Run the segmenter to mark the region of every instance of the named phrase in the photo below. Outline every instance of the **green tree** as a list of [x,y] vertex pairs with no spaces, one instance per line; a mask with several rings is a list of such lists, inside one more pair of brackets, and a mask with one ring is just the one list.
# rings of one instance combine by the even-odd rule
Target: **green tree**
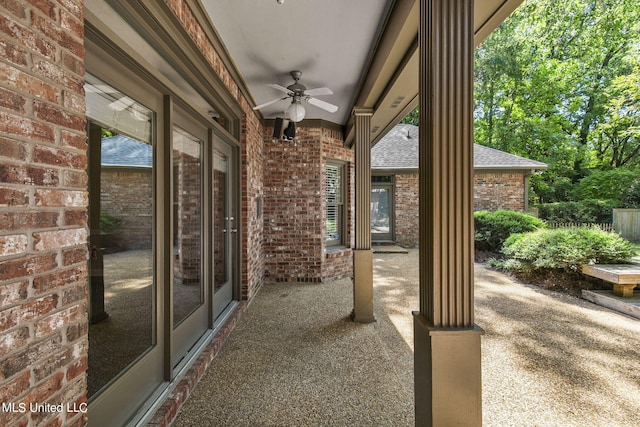
[[601,164],[616,167],[640,164],[640,59],[636,58],[637,64],[632,73],[614,78],[609,91],[604,95],[607,101],[604,108],[606,113],[602,121],[596,127],[589,137],[594,148],[596,156]]
[[639,162],[638,123],[638,47],[640,43],[640,3],[636,0],[526,0],[503,25],[490,35],[476,51],[475,92],[475,142],[549,163],[549,170],[532,180],[532,187],[538,193],[533,197],[555,201],[567,196],[566,185],[577,182],[595,168],[610,168]]
[[409,124],[417,126],[419,125],[419,108],[417,105],[414,109],[405,116],[401,122],[403,124]]

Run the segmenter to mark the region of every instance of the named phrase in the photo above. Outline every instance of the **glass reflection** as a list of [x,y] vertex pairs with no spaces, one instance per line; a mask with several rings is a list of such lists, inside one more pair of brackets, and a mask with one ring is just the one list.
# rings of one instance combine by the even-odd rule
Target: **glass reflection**
[[88,376],[88,397],[92,396],[121,373],[154,345],[154,299],[155,291],[152,250],[153,222],[153,153],[151,137],[152,112],[116,90],[92,77],[87,76],[87,110],[90,123],[88,157],[89,161],[90,289],[90,309]]
[[174,231],[173,235],[174,281],[173,293],[174,301],[174,328],[203,302],[203,291],[201,258],[202,220],[202,183],[201,141],[179,128],[175,128],[173,134],[173,189]]
[[228,279],[227,272],[227,253],[226,230],[227,224],[234,225],[227,216],[227,196],[226,192],[228,175],[228,160],[226,155],[218,150],[214,150],[213,192],[214,198],[213,202],[215,219],[213,232],[214,236],[213,242],[214,246],[214,293],[227,283]]
[[380,234],[389,233],[390,227],[390,191],[385,188],[372,188],[371,193],[371,232],[375,234]]

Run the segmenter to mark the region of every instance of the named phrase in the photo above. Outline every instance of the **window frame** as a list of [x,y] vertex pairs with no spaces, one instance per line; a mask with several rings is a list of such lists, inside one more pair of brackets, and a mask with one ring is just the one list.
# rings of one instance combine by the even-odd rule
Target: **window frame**
[[[327,247],[344,246],[346,233],[346,210],[345,206],[346,192],[346,163],[338,160],[327,159],[324,171],[324,242]],[[339,202],[329,202],[328,179],[328,171],[330,167],[338,169],[339,178],[339,188],[336,192],[336,195],[339,195]],[[330,239],[327,224],[329,217],[329,207],[335,207],[336,211],[335,215],[338,223],[336,227],[336,231],[339,237]]]

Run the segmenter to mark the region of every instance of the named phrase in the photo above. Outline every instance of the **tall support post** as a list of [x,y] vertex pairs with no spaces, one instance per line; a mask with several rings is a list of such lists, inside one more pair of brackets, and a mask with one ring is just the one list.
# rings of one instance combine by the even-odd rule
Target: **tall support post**
[[473,0],[420,0],[419,59],[419,96],[420,244],[420,310],[414,313],[415,401],[417,426],[481,426],[481,336],[483,331],[474,324],[473,187],[473,41],[474,32]]
[[373,302],[373,259],[371,245],[370,212],[371,182],[371,163],[370,124],[373,111],[369,109],[356,107],[353,111],[355,119],[355,140],[354,144],[355,156],[355,246],[353,252],[353,280],[354,306],[352,315],[353,321],[366,323],[375,321]]

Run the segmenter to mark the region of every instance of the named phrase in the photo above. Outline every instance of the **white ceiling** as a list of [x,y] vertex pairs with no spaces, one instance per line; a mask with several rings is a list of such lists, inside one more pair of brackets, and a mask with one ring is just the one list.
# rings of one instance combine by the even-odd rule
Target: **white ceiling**
[[[332,114],[306,103],[306,118],[326,120],[346,126],[348,142],[352,139],[352,124],[349,120],[354,105],[375,109],[372,121],[372,141],[379,138],[417,104],[418,81],[417,49],[416,40],[418,29],[419,0],[282,0],[282,5],[276,0],[200,0],[246,84],[254,105],[259,105],[284,95],[266,84],[275,83],[285,87],[293,83],[290,73],[293,69],[302,71],[301,83],[308,88],[329,87],[335,94],[317,97],[338,106],[339,110]],[[477,45],[520,4],[523,0],[476,0],[474,9],[475,17],[475,40]],[[290,101],[284,100],[262,109],[263,118],[283,117]]]
[[[293,83],[290,73],[293,69],[302,71],[301,83],[308,88],[329,87],[335,94],[316,97],[339,107],[337,113],[330,113],[306,103],[306,119],[322,119],[344,126],[347,146],[353,141],[352,109],[355,105],[372,109],[372,144],[379,139],[404,117],[418,102],[418,57],[417,36],[419,20],[418,0],[284,0],[282,5],[276,0],[193,0],[209,17],[229,55],[223,55],[226,61],[231,61],[240,79],[240,88],[255,106],[284,95],[266,84],[275,83],[285,87]],[[153,68],[163,74],[175,85],[205,114],[212,109],[208,102],[140,35],[102,0],[86,0],[86,17],[92,21],[103,21],[116,35],[120,44],[127,44]],[[475,0],[475,40],[477,45],[520,4],[523,0]],[[283,100],[261,110],[264,118],[282,117],[290,102]]]
[[[256,105],[281,97],[282,93],[268,87],[267,83],[276,83],[285,87],[293,83],[290,73],[293,69],[302,71],[300,82],[308,88],[329,87],[335,94],[316,97],[339,107],[337,113],[330,113],[305,103],[306,118],[327,120],[339,124],[345,124],[349,117],[362,76],[389,8],[391,0],[285,0],[281,5],[275,0],[201,0],[203,4],[254,98]],[[291,101],[282,101],[261,110],[265,118],[281,117]]]

